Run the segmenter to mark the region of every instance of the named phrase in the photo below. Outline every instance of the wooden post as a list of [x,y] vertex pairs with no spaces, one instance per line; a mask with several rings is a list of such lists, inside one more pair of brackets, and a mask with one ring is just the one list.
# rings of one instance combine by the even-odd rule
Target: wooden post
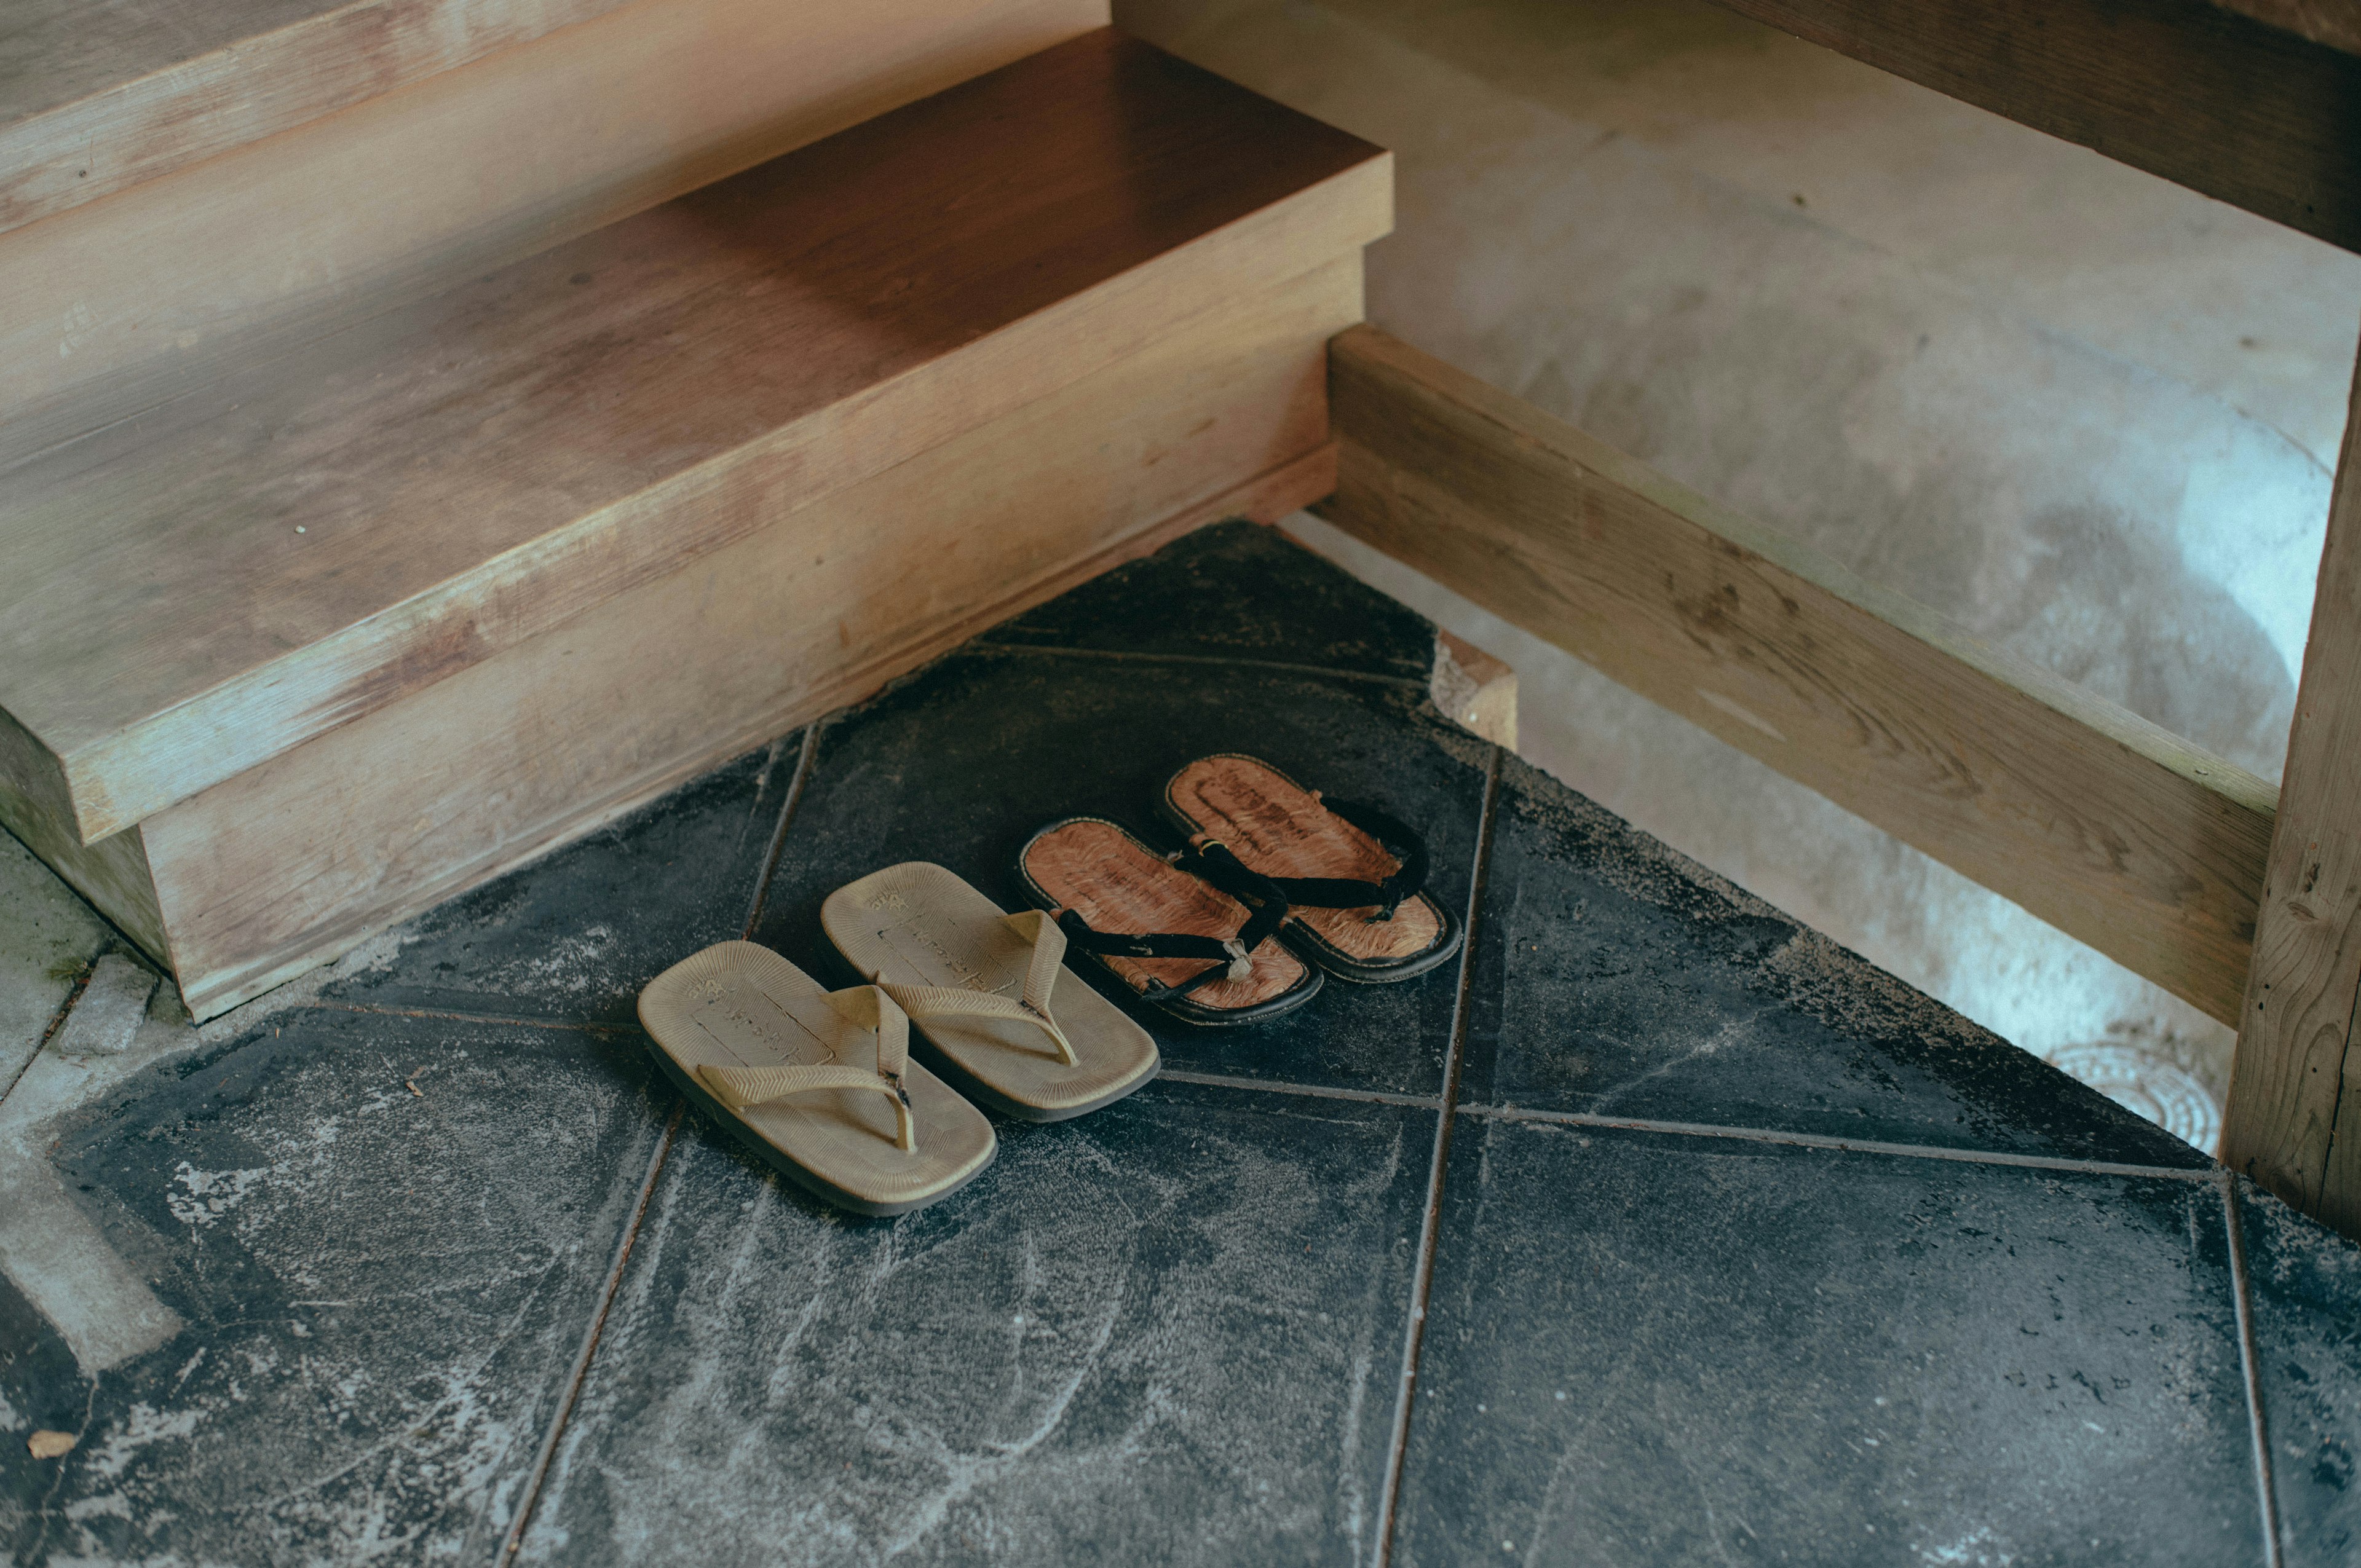
[[2351,1049],[2361,977],[2361,375],[2356,375],[2356,396],[2344,439],[2233,1067],[2221,1157],[2295,1206],[2350,1234],[2361,1235],[2361,1054]]

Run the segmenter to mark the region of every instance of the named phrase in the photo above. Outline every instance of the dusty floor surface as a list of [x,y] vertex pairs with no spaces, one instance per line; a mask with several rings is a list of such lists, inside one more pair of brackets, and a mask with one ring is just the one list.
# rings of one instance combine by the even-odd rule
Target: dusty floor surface
[[[2272,780],[2280,771],[2361,317],[2361,258],[1693,0],[1115,0],[1119,22],[1209,68],[1396,150],[1398,228],[1368,253],[1369,315],[1377,323],[2113,700]],[[2025,1047],[2099,1079],[2139,1062],[2187,1070],[2216,1102],[2225,1084],[2231,1031],[1983,889],[1574,661],[1307,517],[1299,536],[1519,669],[1524,754],[1558,778]]]
[[[1424,698],[1433,628],[1269,530],[1212,528],[989,633],[871,701],[760,751],[203,1029],[41,870],[4,843],[6,1081],[0,1123],[0,1539],[17,1563],[2253,1563],[2340,1564],[2361,1548],[2361,1251],[2226,1178],[2193,1150],[1441,718]],[[1159,841],[1155,790],[1183,762],[1238,750],[1420,824],[1435,851],[1431,889],[1470,929],[1466,959],[1397,987],[1332,984],[1307,1008],[1267,1028],[1195,1032],[1134,1007],[1164,1051],[1163,1079],[1104,1112],[1054,1126],[1001,1124],[997,1163],[950,1201],[895,1222],[848,1219],[786,1188],[664,1087],[633,1020],[638,988],[695,948],[747,931],[835,984],[848,981],[817,928],[827,892],[890,859],[933,858],[1014,907],[1016,850],[1047,818],[1096,812]]]

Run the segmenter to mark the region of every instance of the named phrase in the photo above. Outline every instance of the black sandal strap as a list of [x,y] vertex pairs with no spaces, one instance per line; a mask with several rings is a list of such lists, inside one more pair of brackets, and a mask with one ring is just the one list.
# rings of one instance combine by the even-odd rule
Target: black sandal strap
[[1151,989],[1180,995],[1222,978],[1246,979],[1253,951],[1278,929],[1288,913],[1288,900],[1276,883],[1244,866],[1225,847],[1216,843],[1176,857],[1172,862],[1180,870],[1195,874],[1246,905],[1250,916],[1233,938],[1225,939],[1185,933],[1111,933],[1095,930],[1071,907],[1061,911],[1056,918],[1071,947],[1103,957],[1201,959],[1213,960],[1213,965],[1175,987],[1150,980]]
[[1370,835],[1400,862],[1396,872],[1380,882],[1337,878],[1268,878],[1290,903],[1319,908],[1379,908],[1372,922],[1390,921],[1399,905],[1422,891],[1430,862],[1425,840],[1412,828],[1373,806],[1324,795],[1320,803],[1343,820]]

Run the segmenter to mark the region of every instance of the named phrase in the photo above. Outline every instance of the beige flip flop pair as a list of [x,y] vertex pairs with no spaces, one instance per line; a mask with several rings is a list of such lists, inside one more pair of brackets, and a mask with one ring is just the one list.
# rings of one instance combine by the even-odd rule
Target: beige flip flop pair
[[1327,975],[1357,983],[1394,983],[1431,971],[1458,951],[1462,930],[1450,911],[1424,891],[1429,854],[1418,831],[1376,806],[1324,795],[1257,757],[1224,752],[1196,759],[1169,779],[1159,803],[1165,818],[1187,839],[1187,848],[1162,854],[1120,825],[1099,817],[1071,817],[1042,828],[1020,851],[1018,872],[1028,897],[1055,912],[1071,950],[1086,954],[1148,1002],[1183,1022],[1202,1025],[1240,1025],[1279,1016],[1309,1003]]
[[[752,942],[722,942],[674,965],[642,990],[638,1009],[668,1078],[767,1163],[824,1201],[872,1216],[903,1213],[945,1198],[979,1176],[996,1153],[996,1135],[972,1101],[1023,1121],[1051,1122],[1080,1115],[1130,1093],[1155,1077],[1159,1057],[1148,1033],[1062,966],[1066,938],[1050,917],[1037,910],[1010,915],[945,867],[915,861],[880,871],[839,889],[823,903],[821,927],[840,954],[872,983],[830,992],[783,956]],[[922,1060],[912,1060],[913,1025]]]

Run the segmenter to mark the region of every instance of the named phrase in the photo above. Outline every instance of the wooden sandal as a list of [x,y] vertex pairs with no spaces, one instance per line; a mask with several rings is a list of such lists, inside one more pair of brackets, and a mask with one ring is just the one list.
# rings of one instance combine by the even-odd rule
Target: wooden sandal
[[784,957],[757,944],[731,940],[708,948],[659,974],[641,993],[638,1012],[664,1070],[678,1088],[767,1164],[824,1201],[869,1216],[903,1213],[938,1201],[972,1180],[994,1159],[997,1140],[985,1116],[923,1067],[907,1059],[908,1021],[902,1008],[873,984],[829,992]]
[[1178,827],[1202,850],[1223,844],[1247,868],[1272,882],[1290,903],[1290,914],[1277,933],[1289,946],[1337,977],[1362,983],[1397,982],[1427,972],[1454,956],[1463,937],[1455,916],[1422,891],[1429,862],[1425,844],[1417,831],[1375,806],[1321,795],[1258,758],[1226,752],[1199,759],[1181,768],[1166,785],[1162,806]]
[[1273,938],[1289,908],[1284,895],[1220,847],[1161,856],[1122,827],[1098,817],[1073,817],[1045,826],[1021,850],[1017,872],[1028,895],[1054,914],[1070,948],[1087,953],[1148,1002],[1184,1022],[1203,1025],[1244,1025],[1277,1016],[1303,1005],[1320,989],[1322,976]]
[[842,957],[902,1008],[916,1025],[929,1064],[972,1099],[1017,1120],[1050,1122],[1081,1115],[1130,1093],[1154,1078],[1160,1062],[1148,1032],[1077,978],[1059,987],[1068,938],[1049,916],[1036,909],[1009,915],[955,873],[931,862],[910,862],[882,870],[838,889],[822,904],[821,927]]

